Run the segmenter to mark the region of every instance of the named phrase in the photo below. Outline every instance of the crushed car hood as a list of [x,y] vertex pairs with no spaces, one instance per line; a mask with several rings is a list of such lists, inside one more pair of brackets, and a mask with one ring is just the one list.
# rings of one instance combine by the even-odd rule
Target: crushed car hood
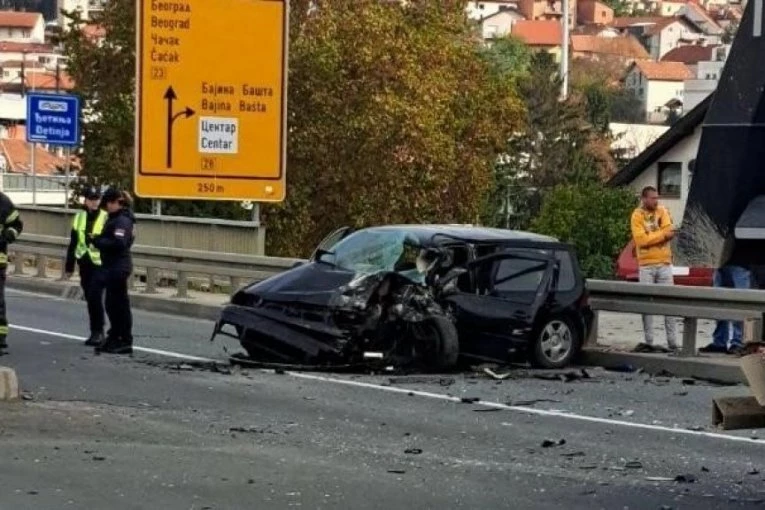
[[317,306],[329,306],[333,299],[343,287],[353,280],[355,276],[353,272],[342,270],[327,264],[310,262],[274,276],[245,288],[241,292],[252,296],[256,296],[266,301],[298,303]]

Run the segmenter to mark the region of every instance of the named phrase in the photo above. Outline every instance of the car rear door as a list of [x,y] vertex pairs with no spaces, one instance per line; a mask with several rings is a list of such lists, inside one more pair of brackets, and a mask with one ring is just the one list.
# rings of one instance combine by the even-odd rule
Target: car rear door
[[446,298],[456,316],[460,335],[461,350],[466,354],[497,359],[505,359],[510,347],[509,338],[524,339],[532,327],[538,311],[546,302],[553,287],[557,264],[552,251],[546,251],[508,248],[503,249],[483,259],[477,260],[470,265],[474,275],[475,286],[471,292],[458,292]]

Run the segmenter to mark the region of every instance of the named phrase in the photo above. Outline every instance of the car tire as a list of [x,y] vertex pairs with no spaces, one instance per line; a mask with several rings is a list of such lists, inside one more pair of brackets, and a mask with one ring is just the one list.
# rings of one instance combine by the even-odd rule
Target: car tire
[[430,367],[441,370],[452,368],[456,365],[459,357],[459,340],[457,330],[452,321],[445,317],[439,316],[433,316],[424,320],[420,326],[430,330],[436,343],[428,351],[423,359]]
[[554,316],[544,320],[540,327],[536,328],[529,352],[529,360],[533,367],[553,369],[563,368],[569,365],[579,354],[581,347],[581,332],[570,318],[565,316]]

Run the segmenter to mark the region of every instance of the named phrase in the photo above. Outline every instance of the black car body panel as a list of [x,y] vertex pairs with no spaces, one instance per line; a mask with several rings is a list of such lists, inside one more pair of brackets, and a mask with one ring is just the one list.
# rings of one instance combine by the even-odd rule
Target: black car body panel
[[[407,359],[423,349],[411,334],[413,325],[422,324],[433,317],[448,317],[458,332],[460,354],[504,361],[514,347],[527,345],[544,317],[567,316],[575,324],[581,339],[587,334],[592,315],[586,305],[586,287],[571,247],[551,238],[529,233],[495,229],[445,225],[407,226],[370,227],[351,234],[350,229],[340,229],[325,239],[308,262],[237,291],[222,312],[213,336],[222,333],[237,337],[251,356],[278,362],[318,365],[358,362],[369,352],[381,353],[384,359]],[[227,326],[235,326],[235,334],[223,330]]]

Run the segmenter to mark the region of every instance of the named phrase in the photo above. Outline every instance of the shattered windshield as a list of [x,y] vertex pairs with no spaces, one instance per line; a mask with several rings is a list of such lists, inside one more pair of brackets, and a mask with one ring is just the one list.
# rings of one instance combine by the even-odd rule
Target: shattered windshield
[[340,268],[357,273],[367,274],[385,271],[405,272],[416,270],[416,258],[420,251],[420,247],[416,239],[406,232],[393,230],[361,230],[347,237],[332,247],[331,252],[322,254],[319,261],[330,263]]

